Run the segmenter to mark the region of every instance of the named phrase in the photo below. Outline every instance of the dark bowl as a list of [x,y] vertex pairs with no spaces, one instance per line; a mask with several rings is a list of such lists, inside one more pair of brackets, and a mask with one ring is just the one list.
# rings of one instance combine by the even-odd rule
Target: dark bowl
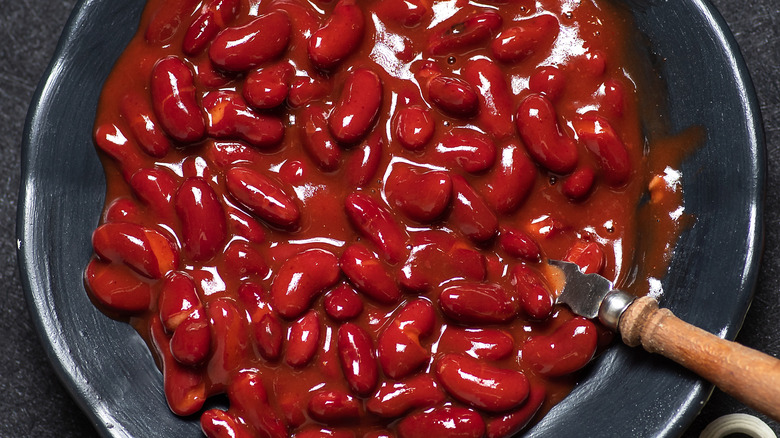
[[[65,29],[54,58],[35,95],[26,124],[23,149],[23,176],[18,215],[19,262],[29,307],[52,364],[78,404],[90,416],[103,436],[164,437],[199,436],[198,419],[182,419],[172,415],[165,404],[161,377],[144,342],[129,325],[110,320],[93,307],[83,289],[82,272],[91,254],[90,236],[99,219],[105,191],[105,179],[90,136],[97,103],[104,80],[136,29],[145,0],[80,0]],[[735,42],[722,19],[706,0],[653,1],[626,0],[655,60],[668,92],[668,121],[673,133],[694,125],[705,127],[704,144],[683,163],[685,209],[696,218],[696,224],[682,234],[663,285],[666,294],[661,301],[681,318],[727,339],[736,336],[752,297],[761,252],[765,154],[761,118],[751,82]],[[617,344],[590,365],[584,380],[527,435],[532,436],[573,437],[679,436],[692,421],[711,392],[711,386],[668,360]]]

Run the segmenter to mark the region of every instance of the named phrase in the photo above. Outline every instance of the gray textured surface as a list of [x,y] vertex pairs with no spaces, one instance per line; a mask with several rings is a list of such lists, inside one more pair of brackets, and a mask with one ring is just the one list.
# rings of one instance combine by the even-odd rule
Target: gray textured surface
[[[26,110],[36,85],[53,51],[62,28],[75,1],[24,0],[20,1],[0,0],[0,148],[3,158],[0,162],[0,258],[3,262],[0,281],[5,286],[0,293],[0,408],[4,414],[0,418],[0,437],[76,437],[97,436],[93,428],[71,400],[44,357],[44,352],[34,331],[22,294],[16,262],[14,233],[16,202],[19,180],[19,148]],[[780,357],[780,227],[780,87],[780,4],[775,0],[760,0],[749,3],[732,0],[715,0],[715,4],[724,15],[741,47],[757,89],[764,119],[768,151],[768,186],[766,215],[766,248],[756,297],[737,341]],[[753,412],[717,391],[685,436],[695,437],[711,421],[721,415],[736,412]],[[780,424],[771,424],[780,434]]]

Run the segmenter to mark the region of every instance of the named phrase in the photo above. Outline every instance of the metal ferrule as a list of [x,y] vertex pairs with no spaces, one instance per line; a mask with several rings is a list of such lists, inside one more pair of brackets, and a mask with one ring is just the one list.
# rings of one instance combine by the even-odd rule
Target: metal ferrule
[[611,290],[605,297],[600,305],[598,317],[601,323],[610,329],[617,332],[620,318],[629,305],[631,305],[635,299],[635,296],[620,290]]

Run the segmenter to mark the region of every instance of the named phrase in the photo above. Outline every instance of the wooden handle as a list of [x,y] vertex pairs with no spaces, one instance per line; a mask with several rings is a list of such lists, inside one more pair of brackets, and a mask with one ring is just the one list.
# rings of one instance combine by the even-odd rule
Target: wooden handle
[[641,344],[648,352],[660,354],[675,361],[693,371],[752,408],[780,421],[780,360],[765,354],[733,342],[725,340],[681,320],[667,309],[659,309],[657,301],[650,297],[640,297],[628,308],[620,319],[619,330],[625,343],[633,347]]

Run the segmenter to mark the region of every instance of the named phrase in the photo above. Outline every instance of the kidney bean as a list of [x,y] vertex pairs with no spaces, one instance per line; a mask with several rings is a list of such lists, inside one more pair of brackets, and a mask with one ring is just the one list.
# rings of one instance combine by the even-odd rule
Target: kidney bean
[[344,429],[332,430],[334,429],[327,429],[316,427],[311,427],[295,433],[292,438],[354,438],[356,437],[354,432],[350,430]]
[[227,86],[230,82],[234,80],[234,75],[232,74],[217,70],[211,61],[208,57],[204,57],[194,64],[195,66],[195,83],[198,88],[209,89],[207,88],[218,89]]
[[245,241],[239,240],[234,240],[225,248],[223,269],[229,278],[245,279],[253,275],[262,278],[268,274],[269,269],[263,256],[255,246]]
[[184,53],[191,56],[199,53],[212,41],[219,31],[236,18],[240,5],[240,0],[213,0],[202,7],[200,16],[194,20],[185,34],[183,45],[183,49]]
[[366,408],[370,412],[385,418],[398,417],[413,409],[426,409],[439,404],[444,401],[445,395],[430,375],[426,374],[420,374],[402,381],[393,383],[389,382],[383,382],[376,394],[366,402]]
[[334,171],[339,167],[341,159],[341,149],[327,128],[326,111],[322,105],[314,104],[305,108],[302,113],[303,127],[301,131],[301,142],[304,148],[311,158],[314,163],[322,170],[326,172]]
[[150,322],[150,335],[152,344],[161,363],[164,383],[164,393],[169,407],[174,414],[182,416],[192,415],[200,410],[206,399],[206,386],[199,370],[179,364],[173,357],[170,350],[170,342],[159,319],[153,316]]
[[194,260],[198,261],[210,259],[220,250],[227,237],[227,223],[224,210],[221,203],[216,194],[207,181],[201,178],[188,178],[182,185],[176,193],[175,204],[176,212],[182,223],[182,240],[185,253]]
[[240,418],[228,412],[218,409],[209,409],[200,415],[200,423],[203,433],[209,438],[253,438],[254,434],[243,422]]
[[326,295],[324,303],[324,309],[329,316],[337,321],[345,321],[357,317],[363,310],[363,303],[356,291],[347,285],[343,284],[338,286]]
[[293,108],[298,108],[309,103],[319,100],[328,95],[331,90],[330,84],[322,80],[309,77],[296,77],[291,83],[287,100],[289,105]]
[[240,141],[229,141],[216,140],[208,142],[209,146],[206,152],[205,157],[208,161],[213,163],[220,168],[224,168],[244,162],[259,162],[261,156],[256,149]]
[[412,28],[418,25],[426,18],[430,15],[430,10],[422,0],[384,0],[376,5],[375,12],[378,17],[384,22],[392,22],[400,24],[406,27]]
[[120,111],[122,116],[127,122],[140,148],[147,154],[155,158],[161,158],[168,154],[171,147],[171,143],[163,131],[159,128],[157,119],[154,115],[151,105],[145,98],[135,94],[129,93],[122,98],[120,105]]
[[617,80],[611,79],[606,81],[605,81],[600,90],[601,98],[601,109],[607,112],[607,114],[618,118],[623,116],[625,108],[625,88],[622,83]]
[[481,192],[486,202],[497,212],[503,214],[510,214],[519,208],[529,195],[535,183],[538,173],[536,166],[527,155],[521,145],[514,141],[510,141],[507,145],[502,148],[497,165],[491,171],[484,180]]
[[627,182],[632,172],[631,160],[625,145],[609,122],[599,115],[586,114],[574,121],[573,126],[580,140],[598,159],[604,178],[609,185],[620,186]]
[[246,71],[279,57],[287,48],[291,33],[291,22],[287,13],[280,11],[272,11],[266,14],[261,15],[244,25],[224,29],[215,37],[209,48],[209,57],[214,64],[220,68],[229,71]]
[[289,229],[297,226],[300,218],[300,211],[293,199],[285,193],[278,183],[266,176],[247,167],[233,167],[226,172],[225,181],[228,192],[245,207],[265,221],[276,226]]
[[536,94],[531,94],[522,101],[519,108],[516,121],[519,133],[530,154],[539,164],[556,173],[566,174],[572,171],[578,162],[578,153],[575,143],[560,131],[558,124],[556,112],[551,103],[546,97]]
[[540,385],[535,385],[530,388],[528,397],[519,408],[504,415],[491,419],[487,421],[487,438],[503,438],[513,436],[520,432],[525,427],[526,427],[539,409],[546,398],[546,392],[544,387]]
[[280,357],[283,340],[283,329],[279,320],[274,314],[269,312],[262,316],[260,320],[253,326],[253,331],[260,355],[267,360],[274,361]]
[[159,217],[170,220],[173,216],[173,209],[172,205],[174,196],[178,188],[179,182],[173,177],[169,171],[161,168],[143,168],[134,173],[129,182],[134,194],[145,204],[149,206]]
[[382,304],[392,304],[400,299],[401,293],[387,269],[364,245],[354,244],[345,249],[340,259],[340,267],[350,281],[359,291]]
[[208,117],[208,125],[207,130],[210,136],[217,138],[239,138],[260,149],[267,149],[277,146],[282,140],[284,136],[284,127],[279,117],[273,115],[261,114],[250,109],[239,93],[231,91],[215,91],[207,94],[203,100],[203,105]]
[[382,82],[378,75],[372,71],[365,68],[358,68],[350,72],[346,79],[340,96],[328,120],[328,125],[331,133],[335,139],[343,143],[350,144],[360,141],[369,132],[377,117],[382,101]]
[[496,159],[496,148],[494,143],[491,138],[486,135],[470,129],[454,129],[444,135],[440,142],[435,146],[435,152],[440,155],[447,164],[451,166],[458,166],[471,173],[480,173],[492,167]]
[[604,53],[598,50],[589,52],[579,57],[575,62],[575,70],[583,74],[594,77],[602,76],[605,72],[606,68],[606,57]]
[[152,293],[150,285],[142,280],[126,266],[118,264],[103,262],[94,257],[89,263],[85,271],[85,280],[92,297],[101,305],[111,310],[124,314],[140,313],[149,309],[152,298]]
[[478,102],[477,125],[483,128],[496,139],[513,136],[515,132],[512,120],[512,94],[507,85],[504,72],[493,62],[485,58],[476,58],[468,60],[463,69],[463,77],[471,85],[472,89],[477,90]]
[[432,139],[435,130],[435,126],[429,108],[415,105],[398,109],[395,121],[395,136],[402,146],[409,150],[416,151],[422,150]]
[[107,223],[98,227],[93,233],[92,244],[96,253],[103,259],[115,262],[123,262],[140,274],[153,279],[159,279],[169,271],[177,269],[179,264],[179,257],[178,250],[169,239],[157,231],[128,223]]
[[184,18],[190,16],[197,6],[199,2],[198,0],[170,0],[157,10],[150,21],[145,33],[145,38],[147,42],[156,45],[163,45],[171,39],[177,32]]
[[400,270],[399,281],[404,288],[420,293],[425,292],[432,286],[438,285],[444,281],[460,278],[477,282],[484,281],[486,274],[485,257],[468,243],[460,240],[447,233],[435,231],[419,234],[413,243],[411,255]]
[[471,329],[463,329],[453,326],[448,326],[442,335],[439,342],[439,351],[443,352],[464,353],[476,359],[485,360],[500,360],[509,356],[514,348],[514,339],[509,333],[503,330],[487,328]]
[[309,418],[306,413],[306,405],[307,401],[297,393],[290,391],[275,394],[283,416],[285,421],[290,428],[297,428],[304,424]]
[[235,382],[234,373],[242,366],[248,355],[248,346],[249,335],[246,318],[233,299],[225,297],[221,297],[210,301],[206,306],[206,313],[212,329],[212,355],[208,365],[208,374],[212,385],[211,390],[218,391]]
[[171,354],[179,363],[189,366],[196,366],[204,362],[209,356],[211,344],[211,330],[208,322],[202,309],[201,310],[193,312],[176,328],[172,336],[170,344]]
[[395,434],[387,430],[373,430],[364,434],[363,438],[395,438],[396,436]]
[[439,75],[428,82],[428,92],[431,102],[442,111],[447,114],[457,117],[468,118],[476,115],[479,108],[479,99],[476,92],[469,83],[457,78],[449,77]]
[[270,405],[267,393],[260,375],[252,370],[241,370],[228,386],[227,394],[230,401],[231,410],[235,409],[242,414],[241,416],[247,423],[255,428],[261,435],[271,438],[283,438],[288,436],[287,430],[282,420],[277,417]]
[[460,323],[475,323],[479,324],[504,323],[514,319],[517,309],[517,305],[510,294],[499,285],[467,282],[463,282],[443,289],[439,297],[439,303],[443,312],[449,317]]
[[486,427],[484,421],[480,415],[471,409],[453,406],[444,406],[428,411],[416,412],[405,417],[398,423],[397,428],[399,438],[428,438],[432,437],[453,438],[479,438],[484,436]]
[[526,399],[530,388],[528,379],[522,372],[499,368],[470,357],[456,354],[448,354],[438,360],[436,368],[437,377],[448,393],[462,402],[474,407],[491,412],[502,412],[516,407]]
[[511,282],[515,286],[517,299],[520,307],[525,314],[533,319],[542,320],[546,319],[552,314],[554,302],[553,296],[540,276],[532,269],[525,265],[517,265],[512,269],[511,278]]
[[434,56],[450,54],[467,50],[489,39],[502,24],[502,17],[494,10],[485,10],[468,15],[464,21],[452,23],[455,19],[449,20],[437,26],[428,41],[427,50]]
[[508,63],[514,63],[522,61],[533,55],[549,48],[557,38],[560,26],[555,16],[548,14],[541,14],[534,17],[516,22],[510,27],[501,32],[490,45],[491,51],[495,59]]
[[345,172],[348,183],[354,187],[362,187],[368,184],[375,175],[378,170],[383,155],[384,141],[381,130],[376,130],[370,134],[366,141],[351,154],[347,160],[345,167]]
[[271,287],[271,295],[274,307],[279,314],[287,318],[295,318],[305,312],[312,300],[325,289],[335,284],[339,277],[340,271],[337,258],[330,252],[320,249],[310,249],[299,253],[285,261],[279,269]]
[[352,193],[345,198],[345,205],[346,213],[351,222],[359,232],[376,245],[384,257],[391,263],[396,263],[404,259],[407,252],[406,247],[406,238],[405,234],[389,212],[370,196],[362,193]]
[[566,78],[565,73],[553,66],[545,66],[540,68],[533,74],[529,77],[529,90],[534,93],[544,94],[551,102],[557,101],[561,96],[566,86]]
[[357,50],[363,38],[365,25],[365,19],[361,8],[356,4],[356,0],[339,0],[325,24],[309,38],[308,47],[308,56],[314,66],[323,70],[329,70],[335,67]]
[[577,240],[570,248],[564,258],[564,260],[577,264],[582,272],[587,274],[592,273],[600,273],[603,267],[604,261],[604,254],[597,242],[589,242]]
[[193,143],[202,139],[206,131],[206,125],[195,95],[196,91],[193,79],[193,74],[189,66],[177,56],[169,56],[157,62],[153,69],[150,87],[154,112],[165,132],[174,139],[183,143]]
[[384,373],[395,380],[408,376],[416,371],[430,359],[430,350],[421,345],[420,337],[426,337],[432,333],[436,319],[431,303],[424,299],[417,299],[407,304],[403,308],[384,331],[379,335],[377,348],[380,364]]
[[561,187],[561,190],[564,195],[573,200],[582,200],[588,195],[593,187],[595,180],[595,171],[589,166],[584,166],[577,169],[565,179]]
[[498,242],[501,249],[511,256],[529,262],[539,262],[541,255],[541,251],[538,244],[529,234],[522,230],[508,227],[504,227],[499,235]]
[[250,106],[260,109],[269,109],[277,107],[284,103],[289,93],[289,84],[292,78],[294,71],[291,65],[287,62],[280,62],[280,63],[250,72],[246,77],[243,88],[242,95],[245,100]]
[[286,363],[293,367],[301,367],[309,363],[317,352],[320,336],[320,321],[317,311],[311,310],[302,317],[293,323],[290,329],[285,358]]
[[143,167],[141,158],[137,152],[137,148],[116,125],[108,123],[100,125],[95,129],[94,137],[97,147],[118,163],[123,176],[126,181],[129,181],[131,177],[139,168]]
[[450,203],[452,192],[452,182],[447,172],[437,171],[419,172],[410,166],[398,164],[393,167],[392,171],[385,183],[385,193],[390,204],[403,212],[407,217],[420,222],[431,222],[441,216]]
[[344,375],[351,390],[361,396],[365,396],[372,392],[378,381],[378,369],[371,338],[365,330],[352,323],[346,323],[339,327],[337,340],[338,351]]
[[498,221],[495,215],[490,209],[485,202],[475,191],[461,175],[451,175],[453,191],[453,206],[448,221],[457,229],[467,237],[473,241],[478,242],[484,242],[492,238],[498,230]]
[[139,222],[142,215],[140,211],[140,208],[136,202],[131,199],[125,198],[117,198],[108,205],[103,215],[103,222],[130,222],[132,223]]
[[188,274],[181,272],[172,272],[165,276],[158,299],[158,308],[159,316],[167,332],[172,332],[186,319],[194,313],[198,312],[203,313],[203,308],[196,287],[194,280]]
[[321,390],[314,393],[308,403],[308,413],[316,420],[328,424],[336,423],[358,418],[361,414],[361,405],[360,401],[348,393],[336,390]]
[[558,327],[550,336],[540,335],[532,337],[523,345],[521,353],[521,361],[527,364],[536,372],[545,376],[554,377],[570,374],[584,367],[592,358],[596,350],[598,334],[595,325],[588,320],[580,317],[576,317]]
[[263,226],[257,221],[249,215],[235,208],[229,207],[226,209],[228,218],[228,225],[231,235],[242,237],[253,243],[259,244],[265,242],[265,232]]

